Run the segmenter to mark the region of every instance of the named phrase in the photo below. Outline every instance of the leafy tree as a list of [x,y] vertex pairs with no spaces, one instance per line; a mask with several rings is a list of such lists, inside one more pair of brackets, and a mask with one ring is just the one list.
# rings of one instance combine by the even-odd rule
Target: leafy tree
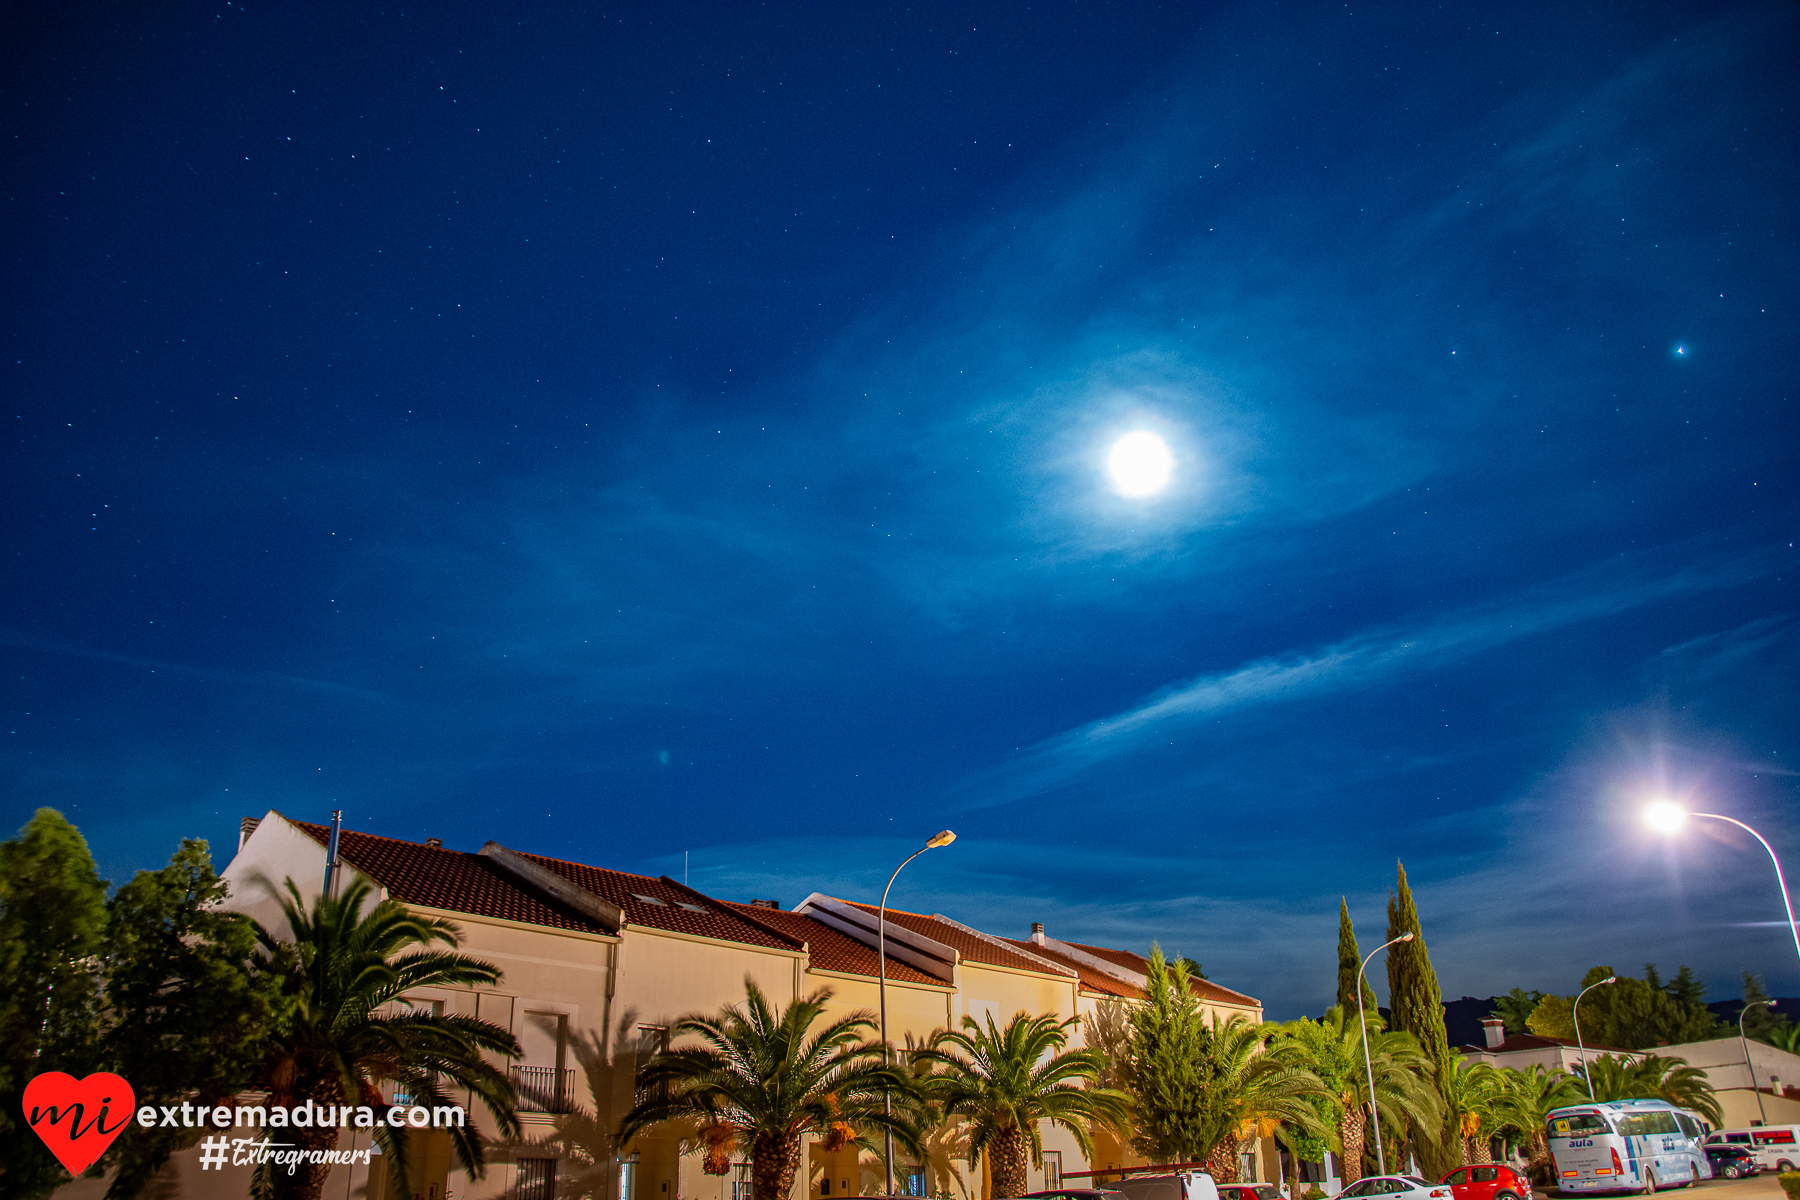
[[[1357,1011],[1357,982],[1362,960],[1358,943],[1347,909],[1347,898],[1340,898],[1340,922],[1338,946],[1338,971],[1337,1004],[1345,1013]],[[1365,1015],[1369,1017],[1379,1017],[1379,1010],[1375,994],[1365,975],[1362,981],[1362,996]]]
[[32,1078],[45,1071],[63,1071],[80,1078],[97,1068],[93,1032],[98,1022],[101,1002],[99,959],[106,927],[105,883],[99,879],[87,844],[75,827],[53,809],[43,808],[10,840],[0,844],[0,1196],[39,1197],[68,1180],[67,1172],[22,1118],[23,1090]]
[[1789,1026],[1791,1022],[1787,1016],[1778,1012],[1770,1005],[1762,1002],[1771,999],[1759,976],[1746,970],[1742,973],[1743,985],[1743,1002],[1745,1006],[1758,1005],[1744,1013],[1742,1024],[1745,1035],[1751,1039],[1769,1042],[1776,1032]]
[[1226,1022],[1213,1021],[1203,1115],[1214,1131],[1207,1156],[1214,1179],[1224,1182],[1237,1181],[1240,1146],[1244,1140],[1268,1136],[1284,1124],[1311,1133],[1323,1127],[1311,1102],[1323,1084],[1305,1065],[1306,1055],[1287,1041],[1265,1050],[1264,1042],[1283,1027],[1275,1024],[1257,1024],[1239,1015]]
[[[1403,865],[1397,863],[1397,886],[1389,901],[1388,939],[1410,932],[1414,940],[1390,947],[1387,957],[1390,1008],[1394,1030],[1412,1033],[1426,1057],[1434,1064],[1434,1081],[1455,1067],[1448,1043],[1440,986],[1431,962]],[[1460,1140],[1454,1131],[1415,1122],[1410,1129],[1422,1170],[1431,1178],[1439,1178],[1461,1163]]]
[[1509,1035],[1528,1032],[1528,1019],[1546,994],[1536,990],[1529,991],[1515,986],[1508,994],[1496,998],[1494,1011],[1489,1015],[1501,1018],[1505,1023],[1505,1030]]
[[1677,1004],[1684,1006],[1703,1006],[1706,988],[1704,982],[1698,979],[1691,968],[1684,964],[1679,968],[1676,976],[1662,987]]
[[1068,1131],[1086,1156],[1094,1154],[1089,1128],[1092,1123],[1122,1125],[1129,1111],[1128,1096],[1116,1091],[1089,1086],[1107,1066],[1103,1056],[1094,1050],[1066,1051],[1069,1030],[1080,1023],[1076,1016],[1060,1022],[1052,1014],[1033,1016],[1020,1011],[1002,1028],[990,1012],[984,1025],[965,1015],[961,1030],[940,1030],[914,1059],[935,1068],[923,1081],[926,1097],[948,1118],[968,1125],[968,1160],[973,1170],[987,1154],[995,1196],[1023,1196],[1028,1188],[1026,1163],[1042,1166],[1041,1123],[1047,1121]]
[[1207,1078],[1205,1065],[1211,1056],[1213,1037],[1183,963],[1168,963],[1160,947],[1153,945],[1146,973],[1144,1004],[1133,1006],[1127,1015],[1124,1061],[1120,1065],[1120,1081],[1131,1100],[1131,1145],[1151,1162],[1196,1161],[1206,1157],[1216,1140],[1203,1115]]
[[1585,1089],[1578,1088],[1572,1077],[1561,1072],[1548,1072],[1542,1065],[1533,1064],[1528,1070],[1502,1069],[1504,1082],[1494,1101],[1492,1112],[1504,1131],[1509,1130],[1524,1142],[1529,1166],[1534,1179],[1547,1183],[1553,1181],[1545,1131],[1547,1113],[1556,1108],[1580,1102],[1585,1096]]
[[[449,1105],[445,1084],[465,1090],[491,1112],[503,1137],[519,1132],[512,1081],[482,1056],[486,1052],[516,1059],[520,1046],[506,1029],[470,1016],[425,1012],[405,1003],[407,994],[421,988],[496,985],[502,976],[495,967],[451,950],[432,949],[460,944],[460,929],[445,919],[414,915],[393,899],[374,903],[368,882],[355,881],[337,897],[319,896],[309,910],[291,879],[281,903],[291,942],[264,928],[256,933],[263,953],[258,969],[275,981],[294,1012],[285,1029],[264,1044],[257,1071],[272,1105],[292,1106],[309,1099],[316,1104],[381,1105],[380,1083],[393,1083],[427,1107]],[[310,1163],[289,1174],[259,1169],[258,1190],[303,1200],[318,1200],[329,1167]],[[380,1126],[372,1131],[402,1194],[410,1192],[406,1131]],[[473,1178],[485,1174],[485,1159],[481,1134],[472,1126],[448,1129],[457,1158]],[[338,1129],[292,1128],[286,1133],[301,1150],[334,1149]]]
[[[101,1062],[133,1083],[139,1104],[228,1104],[253,1081],[264,1044],[284,1026],[292,1008],[277,979],[248,970],[257,946],[257,927],[248,917],[219,909],[227,888],[214,872],[206,841],[187,839],[163,869],[139,872],[109,900],[106,944],[102,956],[108,1019],[98,1041]],[[113,1200],[136,1196],[174,1151],[199,1140],[203,1130],[144,1128],[129,1124],[104,1161],[119,1168],[107,1195]]]
[[1790,1053],[1800,1054],[1800,1025],[1790,1025],[1784,1028],[1773,1031],[1768,1038],[1769,1043]]
[[1529,1032],[1543,1037],[1574,1038],[1575,1034],[1572,1015],[1573,997],[1556,995],[1543,995],[1528,1018],[1527,1025]]
[[[1646,964],[1646,979],[1618,976],[1617,983],[1589,991],[1581,1001],[1580,1037],[1585,1044],[1637,1049],[1702,1040],[1720,1035],[1719,1022],[1699,999],[1705,991],[1685,965],[1671,984],[1658,986],[1659,977],[1654,964]],[[1528,1020],[1529,1031],[1544,1036],[1574,1038],[1576,1034],[1572,1010],[1573,996],[1544,996]],[[1580,982],[1582,990],[1616,973],[1612,967],[1601,965],[1590,969]],[[1687,999],[1677,998],[1673,989],[1678,988]]]
[[[819,1134],[833,1150],[852,1142],[872,1149],[867,1130],[885,1130],[909,1149],[917,1149],[916,1097],[906,1072],[884,1063],[882,1044],[867,1040],[877,1027],[871,1013],[856,1011],[813,1031],[833,993],[821,989],[778,1012],[754,983],[746,979],[746,1003],[727,1006],[716,1016],[694,1015],[682,1019],[670,1029],[671,1038],[698,1037],[701,1045],[664,1050],[645,1063],[636,1076],[642,1098],[622,1118],[617,1139],[621,1147],[642,1132],[668,1123],[698,1124],[701,1141],[715,1154],[727,1154],[748,1141],[754,1196],[783,1198],[790,1193],[806,1135]],[[897,1113],[884,1111],[885,1096],[899,1101]]]
[[[1723,1122],[1720,1108],[1704,1072],[1689,1066],[1680,1058],[1650,1055],[1637,1062],[1604,1054],[1591,1062],[1592,1094],[1599,1101],[1639,1098],[1662,1100],[1700,1113],[1716,1126]],[[1581,1091],[1586,1094],[1589,1073],[1578,1064],[1573,1074],[1582,1084]]]
[[[1387,1125],[1402,1128],[1411,1123],[1442,1126],[1444,1106],[1432,1083],[1432,1064],[1409,1033],[1381,1031],[1379,1021],[1371,1016],[1365,1027],[1358,1024],[1355,1013],[1334,1005],[1318,1023],[1305,1018],[1282,1025],[1275,1038],[1275,1046],[1291,1045],[1299,1060],[1320,1083],[1312,1102],[1317,1119],[1333,1136],[1346,1184],[1362,1177],[1367,1118],[1371,1103],[1367,1074],[1372,1067],[1374,1078],[1374,1107]],[[1363,1037],[1367,1030],[1369,1063],[1365,1067]]]

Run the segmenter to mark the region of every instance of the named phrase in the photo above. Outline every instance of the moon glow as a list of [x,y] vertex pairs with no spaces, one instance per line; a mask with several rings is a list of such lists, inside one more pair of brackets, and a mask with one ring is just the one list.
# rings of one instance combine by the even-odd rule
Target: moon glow
[[1106,466],[1115,488],[1120,494],[1130,497],[1145,497],[1162,491],[1169,482],[1175,459],[1168,446],[1160,436],[1147,431],[1135,431],[1125,435],[1115,442],[1107,455]]

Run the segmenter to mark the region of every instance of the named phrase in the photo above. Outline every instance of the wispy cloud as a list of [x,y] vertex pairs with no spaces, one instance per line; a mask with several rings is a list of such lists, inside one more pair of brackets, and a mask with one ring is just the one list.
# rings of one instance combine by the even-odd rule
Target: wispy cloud
[[271,672],[251,672],[229,671],[164,660],[151,659],[92,648],[17,630],[0,629],[0,644],[37,652],[69,656],[143,669],[151,672],[182,676],[215,682],[311,692],[384,704],[396,703],[393,698],[380,693],[333,682]]
[[1414,629],[1389,627],[1367,630],[1321,649],[1254,661],[1227,672],[1204,675],[1165,687],[1129,709],[1088,723],[1038,744],[1018,759],[963,785],[972,808],[1011,802],[1061,787],[1099,764],[1132,752],[1149,734],[1166,732],[1169,726],[1246,709],[1365,688],[1559,628],[1621,613],[1657,600],[1740,585],[1781,569],[1771,554],[1705,561],[1682,571],[1660,575],[1628,574],[1609,564],[1577,573],[1494,603],[1481,605]]

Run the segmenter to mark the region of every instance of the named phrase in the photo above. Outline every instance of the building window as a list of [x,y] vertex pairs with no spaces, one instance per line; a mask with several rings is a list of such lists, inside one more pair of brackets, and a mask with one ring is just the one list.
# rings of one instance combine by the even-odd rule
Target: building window
[[634,1154],[620,1162],[619,1200],[635,1200],[635,1186],[636,1168],[638,1164],[638,1156]]
[[517,1161],[517,1176],[514,1194],[521,1200],[554,1200],[557,1160],[541,1158],[522,1158]]
[[1059,1190],[1062,1186],[1062,1168],[1060,1152],[1043,1152],[1044,1190]]
[[906,1173],[901,1181],[904,1195],[915,1197],[924,1197],[926,1177],[924,1171],[919,1168],[914,1168]]

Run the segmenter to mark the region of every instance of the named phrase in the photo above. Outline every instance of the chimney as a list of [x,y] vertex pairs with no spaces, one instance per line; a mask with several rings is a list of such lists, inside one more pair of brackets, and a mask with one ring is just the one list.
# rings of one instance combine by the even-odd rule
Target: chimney
[[1033,922],[1031,926],[1031,941],[1035,944],[1043,947],[1046,943],[1045,925],[1041,922]]
[[781,907],[780,901],[773,899],[751,899],[749,906],[768,909],[780,911]]
[[240,824],[240,831],[239,850],[241,851],[244,845],[259,825],[261,818],[253,817],[245,817]]
[[442,839],[438,837],[431,837],[424,840],[424,844],[427,848],[438,849],[442,849]]
[[1506,1034],[1503,1019],[1496,1017],[1489,1017],[1481,1020],[1485,1037],[1486,1047],[1491,1050],[1496,1049],[1506,1041]]

